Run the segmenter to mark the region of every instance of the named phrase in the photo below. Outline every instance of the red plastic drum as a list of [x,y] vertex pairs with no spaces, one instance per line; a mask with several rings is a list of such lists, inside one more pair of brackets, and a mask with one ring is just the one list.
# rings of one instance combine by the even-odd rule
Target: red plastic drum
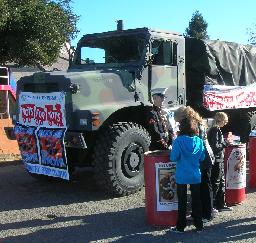
[[250,188],[256,188],[256,138],[255,136],[251,136],[249,139],[249,184]]
[[145,200],[146,218],[146,222],[151,225],[158,226],[175,226],[177,221],[178,200],[177,197],[176,189],[175,172],[176,164],[169,161],[169,151],[151,151],[144,154],[144,165],[145,187]]
[[237,145],[232,145],[228,146],[225,150],[225,154],[224,158],[225,168],[226,190],[225,194],[226,200],[226,204],[229,205],[233,205],[242,203],[245,199],[246,177],[246,145],[244,144],[241,144]]

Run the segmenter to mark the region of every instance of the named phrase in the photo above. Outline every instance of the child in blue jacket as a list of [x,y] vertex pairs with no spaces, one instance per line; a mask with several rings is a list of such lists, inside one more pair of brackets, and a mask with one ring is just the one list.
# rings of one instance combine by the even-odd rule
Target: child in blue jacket
[[178,137],[174,140],[172,148],[170,155],[170,160],[176,162],[176,181],[177,185],[178,205],[178,219],[176,227],[171,230],[180,233],[184,232],[187,223],[186,218],[187,196],[187,186],[189,183],[190,186],[192,202],[192,213],[195,227],[197,232],[202,231],[203,227],[202,216],[202,209],[200,195],[200,185],[201,181],[200,162],[204,160],[205,155],[205,151],[203,141],[198,136],[199,132],[198,123],[196,120],[186,118],[181,121],[179,126],[180,132]]

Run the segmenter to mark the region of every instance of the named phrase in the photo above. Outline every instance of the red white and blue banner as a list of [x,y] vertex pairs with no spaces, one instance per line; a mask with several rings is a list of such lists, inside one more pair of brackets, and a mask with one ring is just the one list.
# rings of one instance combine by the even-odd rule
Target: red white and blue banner
[[21,92],[19,96],[19,114],[18,121],[14,129],[19,146],[22,158],[26,168],[29,172],[33,173],[62,178],[63,179],[69,180],[68,168],[65,148],[64,143],[64,138],[67,127],[66,128],[65,111],[65,95],[63,92],[41,93]]
[[204,86],[203,97],[203,103],[204,107],[211,111],[218,110],[230,109],[245,108],[252,107],[256,107],[256,84],[250,84],[252,85],[244,86],[236,86],[214,85],[206,85]]
[[28,126],[36,126],[52,128],[66,128],[65,111],[65,97],[64,93],[60,92],[44,93],[40,93],[22,92],[19,96],[19,110],[20,108],[19,117],[19,123]]

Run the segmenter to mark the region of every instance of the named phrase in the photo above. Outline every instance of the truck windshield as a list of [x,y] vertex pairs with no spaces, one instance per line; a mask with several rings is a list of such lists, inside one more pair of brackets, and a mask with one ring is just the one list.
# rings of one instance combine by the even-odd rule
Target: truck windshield
[[78,56],[75,57],[76,64],[106,64],[125,63],[138,62],[142,57],[144,52],[145,44],[145,40],[139,37],[130,35],[131,36],[118,36],[95,38],[89,39],[91,38],[86,38],[78,50]]

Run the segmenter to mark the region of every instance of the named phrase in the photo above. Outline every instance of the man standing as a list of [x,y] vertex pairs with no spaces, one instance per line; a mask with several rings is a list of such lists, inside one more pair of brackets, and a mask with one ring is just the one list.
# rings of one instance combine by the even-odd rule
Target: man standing
[[148,114],[147,120],[148,130],[151,136],[151,141],[150,150],[167,150],[169,149],[172,142],[172,137],[173,131],[167,112],[163,110],[163,103],[166,96],[165,95],[167,88],[155,88],[157,89],[152,89],[151,92],[153,100],[153,105]]

